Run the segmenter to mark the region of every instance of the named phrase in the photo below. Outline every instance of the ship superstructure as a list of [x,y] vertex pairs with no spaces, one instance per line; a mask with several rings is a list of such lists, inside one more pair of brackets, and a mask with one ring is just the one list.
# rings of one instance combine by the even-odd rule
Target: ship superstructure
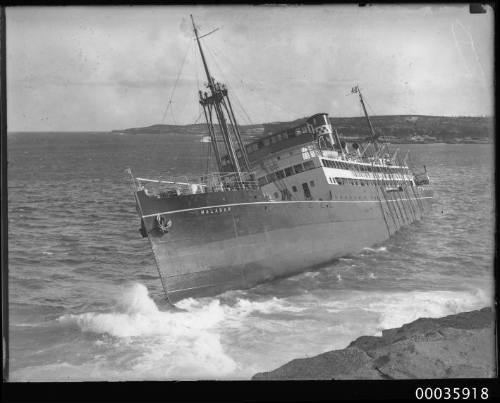
[[193,27],[207,79],[206,91],[199,91],[199,99],[207,124],[207,129],[218,172],[191,177],[154,179],[133,178],[137,209],[141,219],[141,234],[149,239],[165,293],[172,303],[184,297],[211,295],[230,289],[250,287],[258,283],[310,269],[344,255],[385,240],[403,226],[421,218],[430,205],[432,191],[426,171],[416,174],[407,165],[407,155],[401,158],[378,141],[378,135],[372,125],[359,87],[354,87],[351,92],[358,94],[371,134],[364,142],[346,142],[332,126],[327,113],[317,113],[300,124],[244,144],[229,97],[227,88],[211,76],[196,27],[193,20]]

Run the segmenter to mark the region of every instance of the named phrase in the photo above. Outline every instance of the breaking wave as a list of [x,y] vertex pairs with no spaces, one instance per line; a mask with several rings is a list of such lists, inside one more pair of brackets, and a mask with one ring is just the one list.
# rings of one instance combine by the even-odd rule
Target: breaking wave
[[472,289],[468,291],[446,291],[442,290],[432,291],[390,292],[351,292],[348,297],[326,302],[325,307],[331,313],[351,312],[356,311],[371,314],[376,318],[371,327],[366,329],[367,334],[391,328],[398,327],[422,317],[441,317],[481,308],[492,305],[491,295],[480,289]]
[[363,248],[363,250],[371,252],[378,252],[376,253],[382,252],[386,252],[388,247],[382,246],[377,248],[373,248],[367,247]]
[[[127,364],[130,368],[121,372],[121,376],[130,379],[220,379],[240,370],[237,363],[225,351],[222,338],[223,330],[227,328],[238,328],[244,318],[253,314],[270,314],[274,312],[300,312],[301,308],[287,305],[282,299],[272,298],[266,301],[254,301],[238,298],[233,305],[221,305],[219,299],[187,299],[180,301],[177,305],[180,310],[160,311],[144,285],[136,283],[123,288],[114,298],[111,312],[93,312],[63,315],[57,320],[61,325],[76,326],[83,332],[88,332],[101,336],[110,336],[116,339],[115,348],[120,348],[126,344],[128,349],[140,350],[139,356],[132,359]],[[101,364],[98,373],[104,372]]]
[[[491,304],[490,296],[480,289],[468,291],[361,292],[352,290],[319,298],[313,295],[252,301],[244,298],[233,298],[231,304],[216,298],[184,299],[177,304],[178,310],[160,310],[144,285],[138,283],[123,287],[115,297],[109,312],[92,312],[60,316],[58,320],[62,325],[75,326],[82,332],[90,332],[98,338],[96,345],[125,352],[129,359],[121,358],[119,372],[114,362],[101,361],[94,363],[93,371],[86,371],[87,378],[98,375],[110,379],[247,379],[255,372],[272,369],[292,359],[345,347],[358,336],[380,334],[383,329],[397,327],[421,317],[438,317],[483,307]],[[74,373],[77,377],[83,373],[79,370]],[[272,358],[268,351],[274,351]]]
[[157,377],[182,379],[184,373],[191,378],[211,378],[215,376],[224,376],[235,370],[236,363],[226,355],[222,346],[219,333],[214,329],[224,318],[224,313],[218,301],[214,300],[193,312],[160,311],[157,305],[148,294],[148,290],[144,285],[136,283],[123,289],[116,297],[112,312],[102,313],[92,312],[74,315],[65,315],[59,318],[59,323],[78,326],[83,332],[90,332],[100,335],[109,335],[120,339],[134,349],[140,349],[140,357],[130,360],[131,374],[138,373],[143,378]]

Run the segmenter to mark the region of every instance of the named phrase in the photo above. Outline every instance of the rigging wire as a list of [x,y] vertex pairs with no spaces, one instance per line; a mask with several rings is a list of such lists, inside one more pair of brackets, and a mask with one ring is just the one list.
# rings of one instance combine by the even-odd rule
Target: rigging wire
[[[259,98],[259,101],[263,101],[269,105],[275,107],[281,112],[283,112],[287,114],[291,111],[296,114],[300,116],[300,113],[291,109],[287,110],[284,109],[280,106],[272,101],[271,99],[262,97],[263,98]],[[253,91],[247,83],[242,79],[238,70],[234,65],[234,64],[228,60],[230,59],[224,58],[227,63],[233,68],[234,74],[238,80],[243,85],[249,89],[249,93],[253,93]],[[268,90],[265,85],[259,80],[247,73],[246,73],[252,80],[256,85],[257,89],[259,89],[266,93]],[[243,109],[242,105],[239,106]],[[216,50],[214,47],[214,53]],[[237,101],[241,104],[239,100]],[[234,86],[233,89],[234,92]]]
[[199,91],[201,90],[199,80],[199,65],[197,53],[196,47],[193,47],[195,64],[195,72],[197,84],[197,90]]
[[[228,64],[232,67],[236,74],[235,75],[243,85],[247,85],[240,76],[239,74],[248,76],[257,87],[266,93],[268,89],[264,83],[257,78],[251,74],[247,72],[244,74],[242,74],[228,58],[225,58],[222,52],[219,52]],[[264,98],[265,102],[277,108],[282,112],[288,113],[290,111],[299,116],[301,115],[301,112],[288,108],[288,111],[284,109],[280,106],[272,101],[268,98]],[[214,48],[214,52],[218,49]]]
[[192,43],[190,43],[187,50],[184,55],[181,67],[175,81],[174,86],[170,95],[169,101],[167,105],[164,113],[162,119],[162,123],[163,123],[167,114],[169,107],[171,111],[173,118],[175,124],[175,117],[173,116],[172,103],[173,96],[177,87],[180,77],[182,73],[185,62],[187,58],[187,56],[192,45]]
[[[175,120],[175,115],[173,110],[173,106],[170,102],[170,111],[172,118],[172,122],[173,120],[174,125],[177,125],[176,118]],[[163,121],[162,122],[163,124]]]
[[[191,124],[194,124],[192,125],[197,124],[201,117],[203,113],[203,110],[202,112],[201,107],[199,107],[198,110],[198,115],[196,119],[194,119],[194,123]],[[191,121],[193,121],[192,119]]]
[[243,112],[246,118],[250,124],[253,124],[248,114],[244,108],[236,93],[233,86],[229,84],[229,80],[228,80],[226,75],[223,70],[220,66],[215,55],[209,47],[205,46],[205,47],[213,58],[215,64],[220,72],[222,77],[225,82],[225,84],[231,91],[234,95],[236,100],[237,100],[238,105]]
[[[243,106],[243,104],[240,100],[234,88],[230,83],[230,81],[223,72],[218,63],[216,57],[217,53],[215,49],[214,49],[213,53],[209,48],[209,50],[212,55],[217,66],[221,72],[222,75],[226,85],[231,91],[233,93],[239,107],[245,116],[249,124],[253,125],[253,124],[252,120],[247,112]],[[236,74],[235,73],[236,78],[243,84],[243,80]],[[233,69],[234,71],[234,67],[233,65]]]

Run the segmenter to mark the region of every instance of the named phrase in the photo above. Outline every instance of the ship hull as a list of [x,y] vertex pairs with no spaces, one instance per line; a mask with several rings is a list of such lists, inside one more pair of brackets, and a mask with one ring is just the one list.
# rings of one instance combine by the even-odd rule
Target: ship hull
[[[172,303],[184,298],[214,295],[230,289],[244,289],[275,278],[288,276],[310,269],[344,255],[356,252],[363,248],[386,240],[401,227],[421,218],[429,208],[432,197],[432,190],[424,189],[411,197],[407,194],[386,194],[383,199],[375,197],[375,192],[365,193],[353,200],[305,201],[291,201],[269,202],[256,195],[242,193],[230,199],[219,200],[200,200],[186,209],[174,209],[170,206],[162,206],[162,200],[152,199],[138,192],[144,222],[164,287]],[[170,221],[167,233],[155,229],[155,213],[166,213]]]

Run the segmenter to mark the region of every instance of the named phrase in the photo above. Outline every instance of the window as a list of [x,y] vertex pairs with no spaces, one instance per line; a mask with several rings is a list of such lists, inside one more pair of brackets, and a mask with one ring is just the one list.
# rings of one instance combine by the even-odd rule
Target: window
[[270,183],[276,181],[277,177],[276,179],[276,174],[274,173],[272,173],[266,176],[267,178],[268,183]]
[[295,173],[299,173],[304,171],[302,164],[296,164],[298,165],[294,165],[294,167],[293,167],[295,171]]
[[285,176],[288,176],[286,177],[293,175],[294,173],[293,167],[289,167],[284,169]]
[[305,199],[310,199],[312,198],[311,193],[309,187],[307,183],[303,183],[302,186],[304,193]]
[[311,187],[315,187],[315,183],[312,179],[309,183]]
[[273,144],[277,142],[277,138],[276,136],[272,136],[271,139],[271,144]]
[[292,186],[292,190],[293,192],[297,192],[297,187],[296,186]]
[[328,160],[321,159],[322,165],[326,167],[327,165],[328,167]]
[[263,142],[264,146],[268,146],[270,145],[270,141],[269,138],[267,138],[263,140]]
[[313,169],[315,168],[314,163],[312,160],[308,160],[310,161],[307,161],[303,163],[304,169],[304,170],[308,170]]
[[291,200],[291,194],[289,190],[285,188],[284,190],[281,190],[281,194],[282,200]]
[[278,171],[277,170],[276,175],[278,179],[283,179],[285,176],[284,171],[282,170]]

